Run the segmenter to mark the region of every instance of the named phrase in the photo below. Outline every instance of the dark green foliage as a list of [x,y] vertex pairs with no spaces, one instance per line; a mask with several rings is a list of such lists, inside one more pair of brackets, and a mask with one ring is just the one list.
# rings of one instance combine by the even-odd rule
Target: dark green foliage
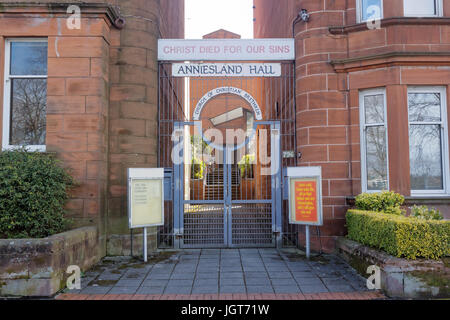
[[69,227],[70,221],[64,217],[64,211],[63,207],[68,197],[68,190],[74,185],[74,181],[67,171],[60,166],[59,162],[50,155],[34,152],[20,151],[6,151],[0,153],[0,238],[41,238],[65,231]]

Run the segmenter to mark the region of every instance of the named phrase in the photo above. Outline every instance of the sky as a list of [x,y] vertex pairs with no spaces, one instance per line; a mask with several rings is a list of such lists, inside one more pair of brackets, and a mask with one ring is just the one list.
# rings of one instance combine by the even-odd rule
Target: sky
[[224,29],[241,35],[242,39],[249,39],[253,38],[253,0],[185,0],[185,39],[201,39],[203,35],[210,33],[219,29]]

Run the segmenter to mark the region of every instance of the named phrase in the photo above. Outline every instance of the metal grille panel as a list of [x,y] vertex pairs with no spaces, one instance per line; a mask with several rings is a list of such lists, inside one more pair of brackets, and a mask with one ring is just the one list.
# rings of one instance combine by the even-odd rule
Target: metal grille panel
[[224,209],[223,205],[184,205],[184,215],[183,219],[184,223],[184,227],[183,246],[187,248],[189,247],[193,248],[206,247],[224,247]]
[[272,208],[271,204],[241,204],[241,205],[232,205],[231,227],[232,233],[232,246],[244,246],[249,247],[254,246],[258,247],[263,246],[273,246],[274,244],[272,233]]

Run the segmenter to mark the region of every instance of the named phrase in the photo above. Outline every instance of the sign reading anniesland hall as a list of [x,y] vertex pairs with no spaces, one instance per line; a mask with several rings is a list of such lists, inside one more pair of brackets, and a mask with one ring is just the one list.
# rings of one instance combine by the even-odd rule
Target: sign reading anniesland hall
[[175,39],[158,39],[158,60],[161,61],[270,61],[295,60],[295,44],[294,39],[197,39],[193,40]]
[[270,64],[258,63],[226,64],[212,63],[199,64],[181,63],[172,64],[172,76],[177,77],[212,77],[216,76],[233,77],[277,77],[281,76],[281,64],[273,63]]

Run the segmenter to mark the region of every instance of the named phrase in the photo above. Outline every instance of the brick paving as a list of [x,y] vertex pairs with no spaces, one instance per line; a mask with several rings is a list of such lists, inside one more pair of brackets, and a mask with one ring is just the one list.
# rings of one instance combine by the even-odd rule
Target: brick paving
[[368,291],[365,285],[366,280],[341,259],[334,255],[324,255],[308,260],[296,251],[269,249],[204,249],[165,253],[152,259],[147,263],[127,257],[107,257],[99,264],[84,274],[82,280],[82,288],[78,290],[65,290],[57,299],[83,300],[88,299],[134,299],[138,300],[181,299],[270,299],[377,299],[383,297],[379,293]]

